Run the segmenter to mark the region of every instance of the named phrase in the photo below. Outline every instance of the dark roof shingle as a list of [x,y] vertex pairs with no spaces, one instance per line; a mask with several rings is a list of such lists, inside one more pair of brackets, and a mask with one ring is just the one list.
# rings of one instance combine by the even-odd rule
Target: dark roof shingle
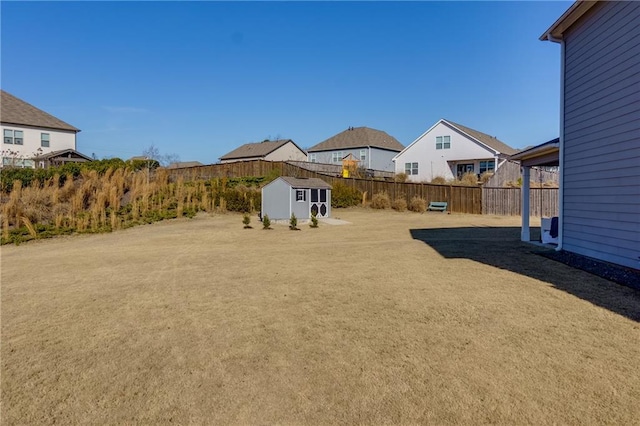
[[22,125],[60,130],[79,132],[79,129],[53,116],[14,96],[3,90],[0,90],[0,102],[1,106],[0,111],[0,121],[7,124]]
[[[220,157],[220,160],[224,160],[244,158],[257,158],[264,157],[289,142],[293,143],[297,148],[297,145],[290,139],[281,139],[283,140],[270,141],[266,141],[255,143],[247,143]],[[303,153],[303,150],[298,147]]]
[[326,151],[341,149],[363,147],[369,146],[399,152],[405,148],[399,141],[385,132],[378,130],[365,127],[357,127],[348,129],[314,146],[308,150],[309,152]]
[[494,137],[470,128],[456,123],[449,120],[444,119],[442,120],[446,122],[471,136],[486,145],[502,154],[511,155],[516,153],[517,151],[509,146],[503,142]]
[[298,178],[286,176],[282,176],[281,179],[285,181],[294,188],[298,188],[331,189],[331,185],[330,185],[321,179],[317,178]]

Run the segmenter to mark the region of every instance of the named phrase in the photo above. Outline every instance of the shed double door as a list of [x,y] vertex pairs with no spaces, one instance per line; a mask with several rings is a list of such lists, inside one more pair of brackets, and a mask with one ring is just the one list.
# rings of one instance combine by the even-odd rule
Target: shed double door
[[310,204],[310,215],[314,215],[314,214],[318,217],[328,217],[327,189],[311,189]]

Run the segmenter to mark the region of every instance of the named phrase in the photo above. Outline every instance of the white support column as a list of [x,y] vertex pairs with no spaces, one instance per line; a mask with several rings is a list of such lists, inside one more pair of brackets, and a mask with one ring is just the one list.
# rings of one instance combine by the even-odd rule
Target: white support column
[[530,242],[530,167],[521,166],[522,173],[521,204],[521,215],[522,219],[521,234],[521,241]]

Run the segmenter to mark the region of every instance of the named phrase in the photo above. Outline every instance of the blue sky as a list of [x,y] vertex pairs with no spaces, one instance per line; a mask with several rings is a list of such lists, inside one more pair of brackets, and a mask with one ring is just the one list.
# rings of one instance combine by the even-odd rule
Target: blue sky
[[495,136],[515,148],[541,143],[558,136],[560,46],[537,39],[573,2],[63,2],[5,2],[1,2],[1,88],[83,130],[78,134],[78,150],[91,156],[130,158],[153,144],[164,154],[178,154],[183,161],[216,162],[220,156],[244,143],[279,137],[290,138],[306,149],[354,125],[384,130],[406,146],[442,117]]

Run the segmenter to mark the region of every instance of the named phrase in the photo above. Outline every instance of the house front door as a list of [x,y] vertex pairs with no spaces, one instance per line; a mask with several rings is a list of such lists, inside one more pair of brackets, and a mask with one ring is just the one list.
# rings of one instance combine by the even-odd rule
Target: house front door
[[310,212],[311,216],[315,214],[318,217],[328,217],[327,189],[311,189]]

